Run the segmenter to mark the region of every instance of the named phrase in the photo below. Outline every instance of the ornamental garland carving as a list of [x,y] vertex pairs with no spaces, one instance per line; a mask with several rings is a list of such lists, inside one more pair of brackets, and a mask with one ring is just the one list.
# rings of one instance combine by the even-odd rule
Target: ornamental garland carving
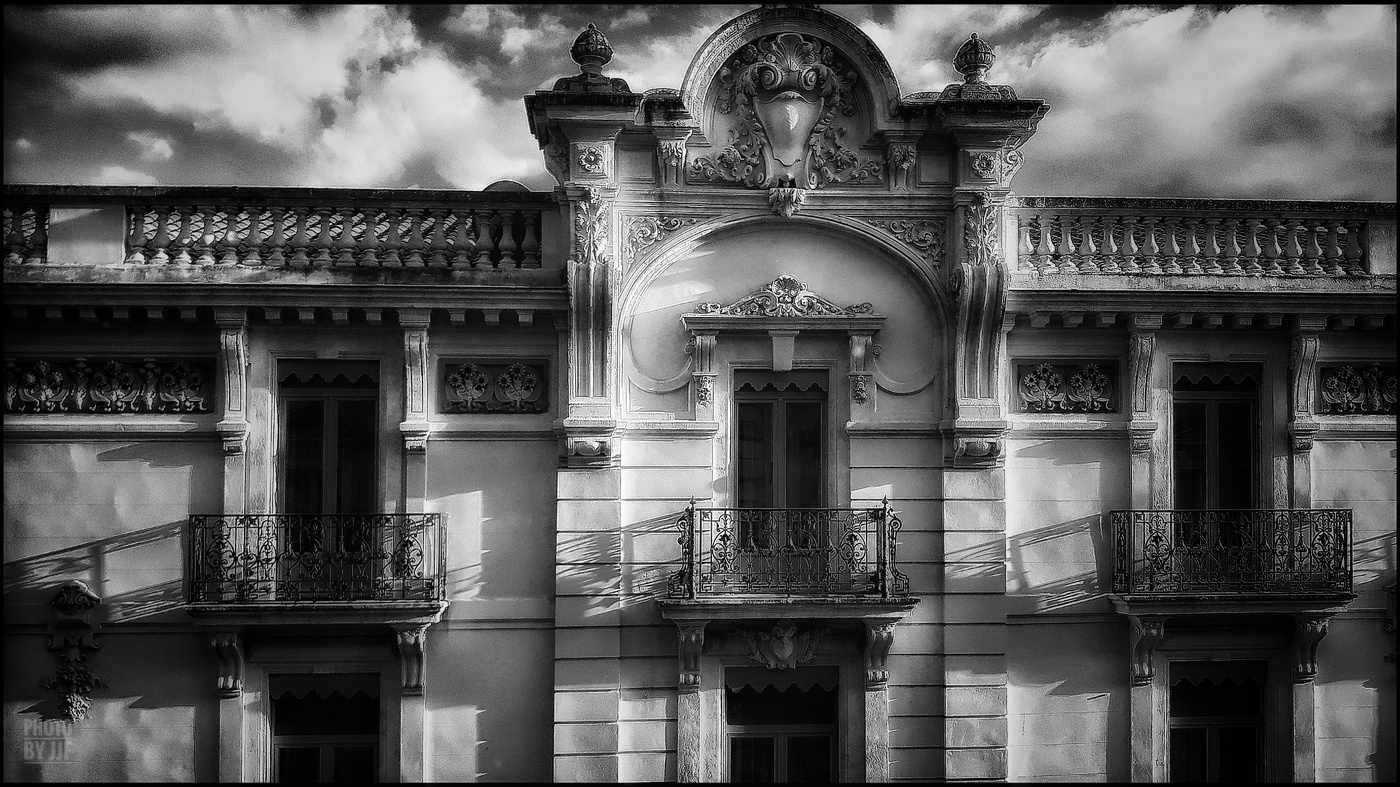
[[761,317],[796,317],[864,315],[874,313],[870,302],[843,307],[807,289],[805,284],[790,276],[780,276],[760,290],[726,306],[714,302],[698,304],[696,311],[700,314],[708,314]]
[[468,413],[539,413],[548,411],[548,392],[546,366],[543,362],[527,363],[509,363],[470,361],[463,363],[446,365],[444,378],[445,412],[457,414]]
[[789,32],[765,37],[743,47],[720,72],[716,111],[722,115],[738,114],[738,125],[730,131],[728,143],[717,155],[694,158],[689,172],[694,180],[732,182],[758,188],[776,187],[821,188],[832,183],[875,181],[881,178],[882,163],[873,159],[862,163],[856,153],[843,143],[847,128],[837,117],[852,117],[856,110],[854,89],[860,77],[832,46],[815,38]]
[[1001,257],[1000,240],[1000,207],[984,192],[978,192],[974,203],[964,206],[964,240],[967,262],[978,267],[993,267]]
[[646,249],[659,242],[668,235],[686,226],[696,223],[697,219],[689,217],[643,216],[634,216],[626,218],[624,234],[624,260],[629,266],[642,256]]
[[867,219],[867,222],[888,232],[904,243],[914,248],[922,257],[935,265],[941,262],[944,256],[944,245],[943,228],[942,223],[926,220]]
[[611,214],[611,201],[604,198],[600,190],[590,186],[585,186],[583,198],[577,205],[575,224],[575,237],[580,262],[592,265],[605,265],[611,263],[611,255],[608,250],[609,242],[609,229],[608,224]]
[[1367,366],[1341,366],[1324,369],[1321,373],[1319,392],[1321,400],[1320,413],[1325,414],[1364,415],[1394,415],[1397,411],[1397,379],[1395,367],[1374,363]]
[[1044,362],[1036,364],[1017,364],[1019,398],[1018,412],[1116,412],[1119,406],[1115,393],[1114,366],[1110,364],[1102,367],[1098,363],[1058,364]]
[[213,402],[209,384],[213,363],[176,361],[159,362],[149,358],[140,361],[94,360],[79,358],[69,363],[44,360],[6,360],[5,413],[204,413],[210,411]]

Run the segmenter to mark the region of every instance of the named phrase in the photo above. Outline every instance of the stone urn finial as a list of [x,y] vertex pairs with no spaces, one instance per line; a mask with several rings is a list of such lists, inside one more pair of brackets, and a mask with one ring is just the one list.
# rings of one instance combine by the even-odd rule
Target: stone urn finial
[[582,72],[586,74],[597,75],[601,74],[602,66],[611,61],[613,51],[606,37],[591,21],[585,30],[579,34],[571,48],[571,57],[581,68]]
[[970,37],[958,50],[953,61],[956,70],[963,75],[966,83],[982,83],[987,72],[995,61],[996,56],[991,46],[973,32]]

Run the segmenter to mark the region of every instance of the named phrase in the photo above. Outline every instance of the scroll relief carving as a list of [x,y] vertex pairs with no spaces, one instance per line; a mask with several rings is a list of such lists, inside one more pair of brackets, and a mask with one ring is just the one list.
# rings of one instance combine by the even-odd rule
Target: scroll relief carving
[[748,646],[751,660],[772,669],[789,669],[812,660],[816,655],[818,645],[828,631],[824,629],[813,629],[800,632],[793,621],[784,619],[777,622],[770,632],[741,629],[740,632]]
[[716,303],[702,303],[697,306],[696,313],[764,317],[796,317],[861,315],[874,313],[870,302],[843,307],[807,289],[806,285],[793,277],[784,275],[777,278],[762,289],[726,306]]
[[717,155],[694,158],[689,171],[693,180],[731,182],[758,188],[785,187],[816,189],[834,183],[879,181],[883,164],[877,160],[863,161],[841,141],[851,125],[841,119],[853,116],[857,109],[854,91],[860,77],[834,48],[816,38],[788,32],[765,37],[743,47],[720,72],[716,112],[721,115],[737,115],[738,121],[726,145]]
[[647,216],[632,216],[625,219],[624,240],[624,261],[629,266],[643,256],[648,248],[665,239],[668,235],[697,222],[697,218],[685,217]]
[[1320,412],[1324,414],[1369,415],[1394,415],[1397,411],[1397,377],[1395,367],[1371,364],[1364,367],[1342,366],[1322,370],[1319,391],[1321,400]]
[[73,725],[86,719],[92,703],[91,694],[95,689],[108,687],[107,681],[93,675],[87,663],[87,654],[100,650],[89,615],[102,601],[82,580],[69,580],[48,603],[54,614],[46,649],[53,653],[56,661],[56,678],[41,680],[41,687],[57,692],[60,696],[59,704],[65,721]]
[[446,401],[444,409],[449,413],[539,413],[548,411],[548,387],[546,383],[546,366],[543,362],[531,363],[507,363],[467,362],[447,365],[444,383]]
[[1044,362],[1036,364],[1017,364],[1019,386],[1019,412],[1117,412],[1119,406],[1113,378],[1115,369],[1112,365],[1101,366],[1095,363],[1077,364],[1055,364]]
[[943,260],[945,251],[944,244],[944,229],[942,223],[924,220],[867,219],[868,223],[886,231],[904,243],[914,248],[920,256],[936,266]]
[[204,413],[211,411],[212,401],[210,386],[212,363],[160,362],[150,358],[139,361],[93,361],[79,357],[70,363],[44,360],[6,360],[5,413]]
[[967,152],[972,170],[977,177],[994,181],[1001,186],[1007,184],[1024,163],[1024,155],[1014,148],[1008,147],[992,151]]
[[577,205],[575,221],[575,236],[578,261],[590,265],[608,265],[611,261],[611,255],[608,248],[610,240],[609,223],[611,216],[611,200],[605,199],[599,189],[585,185],[583,198]]

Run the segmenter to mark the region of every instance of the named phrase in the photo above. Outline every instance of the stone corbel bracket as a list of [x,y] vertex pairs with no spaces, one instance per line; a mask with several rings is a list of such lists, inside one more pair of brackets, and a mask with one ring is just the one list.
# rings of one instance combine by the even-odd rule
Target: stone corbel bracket
[[[1291,419],[1289,426],[1291,448],[1294,453],[1305,454],[1311,452],[1314,437],[1319,429],[1319,423],[1313,418],[1316,393],[1316,361],[1320,343],[1318,333],[1314,330],[1298,330],[1292,337],[1289,365],[1291,389]],[[1304,322],[1300,320],[1297,325],[1301,329],[1320,329],[1323,325],[1320,321]]]
[[71,580],[63,584],[48,604],[52,612],[48,629],[49,641],[45,648],[54,653],[56,663],[56,678],[41,680],[41,687],[59,692],[61,709],[66,722],[74,724],[85,720],[92,703],[91,695],[94,689],[107,687],[107,681],[94,676],[87,665],[86,654],[99,650],[101,646],[96,640],[96,627],[91,616],[102,600],[82,580]]
[[1165,637],[1165,620],[1160,618],[1152,618],[1129,616],[1130,674],[1131,686],[1143,686],[1151,684],[1154,676],[1153,662],[1157,648]]
[[244,657],[242,635],[240,631],[235,630],[214,633],[211,639],[211,643],[215,650],[218,661],[219,672],[217,685],[220,698],[232,698],[241,696],[244,683]]
[[700,658],[704,649],[706,623],[683,623],[678,621],[678,647],[679,663],[678,686],[681,691],[699,691],[701,684]]
[[887,664],[889,655],[893,642],[896,623],[888,621],[869,621],[865,621],[865,675],[867,688],[882,688],[888,683],[889,675]]
[[405,450],[410,453],[422,453],[426,451],[430,429],[427,416],[428,364],[428,314],[426,310],[411,312],[405,310],[400,312],[400,322],[404,329],[405,376],[404,383],[405,407],[405,420],[399,424]]
[[426,665],[426,637],[427,625],[410,625],[408,626],[395,626],[397,646],[401,657],[402,692],[404,696],[422,696],[424,692]]
[[1313,682],[1317,674],[1316,652],[1321,640],[1326,636],[1328,629],[1328,618],[1324,616],[1299,615],[1294,618],[1293,644],[1294,666],[1294,683],[1308,683]]
[[228,310],[220,308],[216,310],[215,318],[220,328],[224,388],[223,405],[223,418],[216,426],[226,454],[235,455],[245,452],[248,429],[246,400],[248,373],[248,335],[245,309]]

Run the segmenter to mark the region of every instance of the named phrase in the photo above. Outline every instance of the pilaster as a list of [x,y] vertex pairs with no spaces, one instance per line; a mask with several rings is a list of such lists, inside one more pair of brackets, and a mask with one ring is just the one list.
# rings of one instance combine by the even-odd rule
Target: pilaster
[[1152,450],[1159,423],[1153,418],[1152,375],[1155,347],[1156,331],[1163,326],[1163,314],[1135,314],[1131,321],[1132,330],[1129,335],[1128,364],[1130,415],[1129,429],[1131,472],[1131,507],[1135,509],[1147,509],[1152,507]]
[[248,413],[248,374],[249,370],[247,308],[233,308],[217,307],[214,316],[220,332],[222,379],[222,417],[216,426],[221,438],[224,451],[224,478],[223,511],[227,513],[244,513],[248,502],[247,449],[249,428]]
[[426,460],[429,426],[427,417],[428,407],[428,331],[430,312],[425,309],[404,309],[399,312],[400,324],[404,332],[404,356],[405,368],[404,387],[405,419],[399,426],[404,448],[404,513],[423,513],[427,494]]
[[1289,396],[1290,418],[1288,427],[1290,448],[1290,507],[1304,509],[1312,506],[1311,450],[1319,425],[1314,416],[1314,403],[1316,396],[1316,363],[1320,341],[1319,333],[1326,328],[1326,317],[1295,317],[1292,321],[1291,348],[1289,362],[1290,384]]

